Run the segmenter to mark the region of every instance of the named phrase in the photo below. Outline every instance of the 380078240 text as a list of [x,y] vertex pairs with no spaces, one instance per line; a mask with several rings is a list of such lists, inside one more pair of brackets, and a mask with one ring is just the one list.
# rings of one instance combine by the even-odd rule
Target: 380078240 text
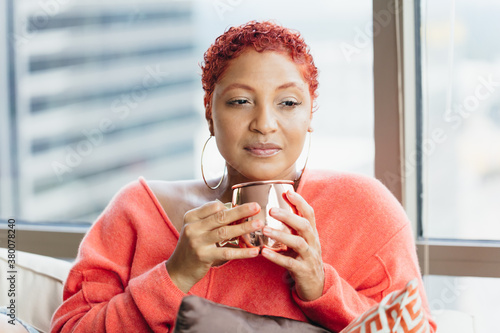
[[16,280],[17,276],[16,263],[16,223],[15,219],[9,218],[7,226],[7,248],[8,254],[6,278],[8,282],[8,287],[6,291],[9,302],[7,306],[7,316],[10,317],[9,324],[15,325],[16,311]]

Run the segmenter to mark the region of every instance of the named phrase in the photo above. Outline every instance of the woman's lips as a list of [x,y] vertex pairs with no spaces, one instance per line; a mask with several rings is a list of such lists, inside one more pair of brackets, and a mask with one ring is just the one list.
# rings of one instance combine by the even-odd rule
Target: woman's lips
[[269,143],[257,143],[259,144],[254,144],[246,146],[245,147],[244,149],[254,155],[264,157],[272,156],[278,153],[281,149],[278,145]]

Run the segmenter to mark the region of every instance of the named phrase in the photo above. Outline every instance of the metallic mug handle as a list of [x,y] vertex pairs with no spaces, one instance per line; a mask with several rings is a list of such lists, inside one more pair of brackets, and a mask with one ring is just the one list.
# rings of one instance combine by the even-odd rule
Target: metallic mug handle
[[236,246],[239,246],[239,239],[237,236],[236,238],[225,240],[217,243],[216,245],[219,247],[223,247],[228,244]]

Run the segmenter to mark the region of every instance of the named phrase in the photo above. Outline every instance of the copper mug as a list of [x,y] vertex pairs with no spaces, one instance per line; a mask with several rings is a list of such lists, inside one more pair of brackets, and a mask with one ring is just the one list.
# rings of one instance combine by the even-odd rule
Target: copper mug
[[[275,207],[287,210],[291,212],[296,213],[293,208],[289,205],[284,196],[287,191],[294,191],[294,182],[286,180],[271,180],[269,181],[259,181],[237,184],[233,186],[232,207],[251,202],[255,202],[259,204],[261,208],[260,213],[234,223],[240,223],[252,220],[258,219],[264,222],[264,226],[268,226],[274,229],[292,233],[289,227],[282,222],[271,217],[269,213],[271,208]],[[261,229],[251,233],[219,243],[220,247],[228,244],[241,247],[265,247],[275,251],[287,251],[287,246],[264,235]]]

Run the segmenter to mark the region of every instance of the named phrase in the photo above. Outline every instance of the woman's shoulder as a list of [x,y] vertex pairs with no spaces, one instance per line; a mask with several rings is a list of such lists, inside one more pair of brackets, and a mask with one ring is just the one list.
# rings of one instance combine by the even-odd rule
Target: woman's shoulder
[[307,199],[317,207],[322,207],[323,210],[335,210],[335,214],[355,217],[358,219],[362,217],[362,221],[356,223],[365,223],[372,224],[373,221],[377,221],[376,225],[381,228],[383,224],[387,228],[395,230],[400,228],[408,222],[406,214],[401,204],[385,185],[376,178],[358,173],[319,170],[310,172],[302,192]]
[[[148,180],[143,176],[139,176],[138,179],[130,181],[124,184],[113,196],[110,203],[111,207],[120,206],[130,209],[130,207],[143,207],[149,203],[157,201],[163,208],[169,218],[181,208],[195,207],[204,203],[203,192],[203,182],[198,180],[178,180],[174,181],[160,180]],[[138,205],[130,205],[135,202]]]
[[184,214],[188,211],[204,204],[208,201],[205,194],[205,184],[200,180],[178,180],[174,181],[158,180],[150,180],[146,181],[143,177],[143,180],[149,190],[153,200],[156,199],[163,209],[168,218],[178,231],[182,229]]
[[327,191],[333,191],[339,194],[351,195],[355,194],[372,196],[374,194],[386,196],[391,196],[392,195],[385,185],[375,178],[365,174],[350,172],[318,169],[308,171],[306,181],[304,185],[304,191],[324,194]]
[[164,199],[172,201],[179,200],[188,200],[201,201],[204,193],[204,183],[200,180],[177,180],[173,181],[165,180],[146,180],[142,176],[142,181],[153,193],[158,199]]

